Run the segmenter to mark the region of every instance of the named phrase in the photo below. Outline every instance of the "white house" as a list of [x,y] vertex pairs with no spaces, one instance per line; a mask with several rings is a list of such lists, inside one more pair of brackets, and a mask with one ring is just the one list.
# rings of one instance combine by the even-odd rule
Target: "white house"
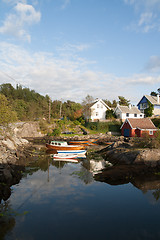
[[136,106],[130,106],[132,105],[127,106],[123,106],[117,105],[117,106],[114,111],[114,112],[118,119],[121,119],[124,123],[125,119],[130,118],[144,118],[144,114],[142,113],[141,112]]
[[90,117],[91,121],[102,121],[106,120],[106,112],[107,110],[111,110],[111,108],[101,99],[96,99],[90,106]]

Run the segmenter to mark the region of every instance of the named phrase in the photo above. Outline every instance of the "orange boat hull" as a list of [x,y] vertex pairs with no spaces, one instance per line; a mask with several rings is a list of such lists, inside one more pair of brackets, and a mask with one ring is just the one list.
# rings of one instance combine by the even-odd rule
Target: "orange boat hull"
[[57,146],[50,144],[47,143],[46,146],[48,149],[59,150],[83,150],[86,148],[83,146],[76,146],[72,145],[64,146],[59,146],[55,145]]
[[96,140],[76,140],[74,141],[69,141],[69,144],[72,145],[97,145],[96,142]]

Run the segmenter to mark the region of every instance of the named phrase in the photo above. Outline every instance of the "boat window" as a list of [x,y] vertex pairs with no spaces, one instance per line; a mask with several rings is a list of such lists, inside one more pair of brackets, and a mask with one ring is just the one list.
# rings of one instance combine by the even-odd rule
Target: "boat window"
[[61,145],[59,142],[58,145]]

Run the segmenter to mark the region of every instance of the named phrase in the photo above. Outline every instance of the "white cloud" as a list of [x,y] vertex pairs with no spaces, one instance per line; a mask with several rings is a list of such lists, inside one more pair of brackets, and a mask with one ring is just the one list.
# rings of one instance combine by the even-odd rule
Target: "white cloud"
[[148,70],[152,72],[160,72],[160,57],[158,56],[151,56],[148,63],[147,62],[146,70]]
[[136,31],[141,31],[145,33],[147,33],[152,30],[159,31],[160,31],[160,16],[159,18],[160,10],[160,1],[158,0],[124,0],[124,3],[127,4],[132,5],[134,8],[136,12],[137,16],[137,20],[131,23],[127,28],[128,29]]
[[147,84],[152,85],[156,84],[160,82],[160,76],[158,75],[159,76],[155,76],[144,74],[136,74],[131,77],[126,79],[126,82],[132,84]]
[[3,26],[0,27],[0,32],[1,34],[5,34],[20,38],[21,39],[27,40],[29,42],[31,41],[31,37],[29,33],[27,32],[26,27],[30,25],[34,24],[40,21],[41,15],[42,14],[38,11],[36,11],[32,5],[30,5],[20,2],[19,1],[13,9],[13,13],[8,14],[8,15],[3,23]]
[[[117,99],[119,94],[126,97],[126,98],[131,100],[137,98],[138,100],[138,91],[140,96],[144,94],[144,88],[148,87],[147,93],[151,92],[151,90],[158,89],[153,84],[159,84],[160,80],[159,76],[141,74],[125,77],[118,77],[114,75],[96,71],[93,70],[84,64],[87,60],[74,57],[74,59],[66,60],[61,57],[59,58],[49,53],[44,52],[30,53],[16,45],[0,42],[0,84],[10,82],[14,87],[18,83],[31,89],[33,89],[37,92],[44,95],[48,94],[53,100],[57,99],[70,100],[77,102],[81,102],[88,94],[96,98],[108,99],[110,100]],[[12,77],[12,79],[6,76],[3,72]]]
[[150,11],[148,14],[148,12],[146,13],[142,13],[140,17],[138,25],[140,26],[144,24],[147,24],[151,22],[153,17],[153,15]]
[[63,0],[63,6],[62,4],[61,9],[65,9],[70,3],[70,0]]
[[56,49],[62,53],[67,53],[68,55],[68,52],[72,53],[72,54],[77,52],[81,52],[86,50],[91,47],[89,44],[73,44],[68,43],[64,44],[64,45],[60,47],[56,47],[58,48]]

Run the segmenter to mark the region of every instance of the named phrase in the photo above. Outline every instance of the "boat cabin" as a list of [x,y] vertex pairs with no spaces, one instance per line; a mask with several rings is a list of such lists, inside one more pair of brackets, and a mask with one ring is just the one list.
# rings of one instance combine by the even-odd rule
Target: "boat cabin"
[[63,141],[51,141],[51,143],[49,144],[56,146],[68,146],[67,142]]

